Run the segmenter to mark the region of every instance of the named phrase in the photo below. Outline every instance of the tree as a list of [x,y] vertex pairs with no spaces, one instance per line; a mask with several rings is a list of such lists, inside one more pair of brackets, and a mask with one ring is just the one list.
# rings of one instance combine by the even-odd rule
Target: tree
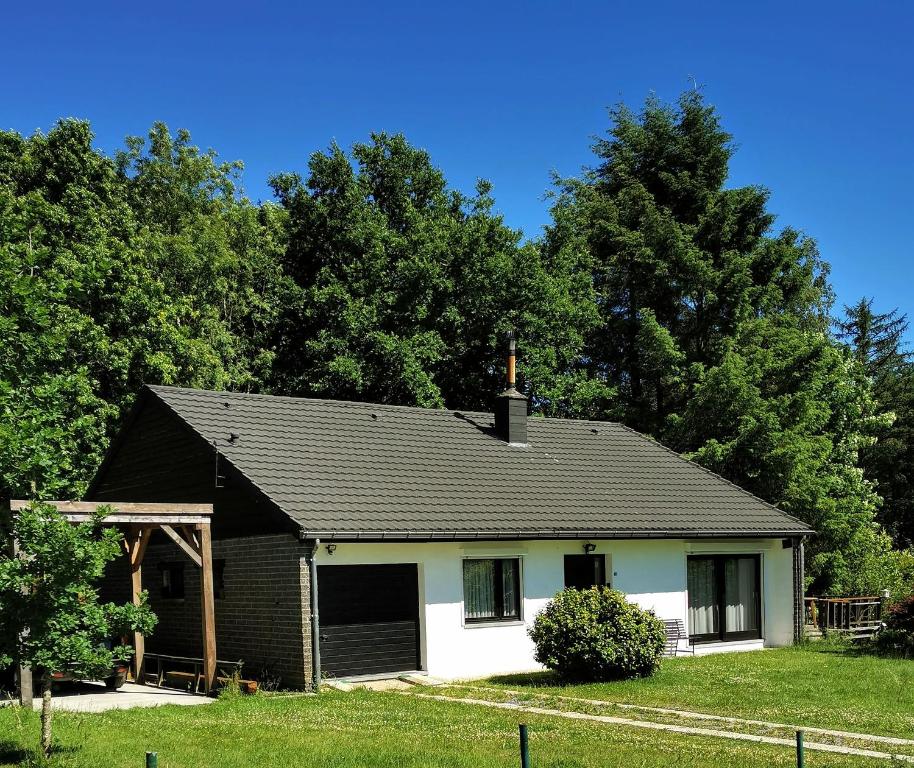
[[672,107],[651,97],[638,115],[622,105],[614,111],[608,136],[594,143],[597,164],[580,178],[560,181],[544,246],[547,254],[569,246],[585,249],[591,264],[599,322],[587,332],[582,358],[591,377],[614,389],[619,397],[606,412],[810,523],[821,532],[811,543],[809,564],[815,588],[830,592],[853,591],[864,577],[855,566],[865,561],[860,543],[879,549],[873,518],[879,499],[859,470],[858,450],[867,443],[876,414],[868,380],[831,335],[829,313],[833,298],[827,271],[814,242],[789,227],[775,233],[766,190],[759,186],[726,188],[733,145],[716,112],[697,92],[688,92]]
[[106,565],[119,555],[121,535],[116,528],[102,525],[109,508],[101,507],[90,522],[72,525],[50,505],[36,503],[10,517],[5,531],[18,548],[17,555],[0,554],[0,667],[12,664],[28,666],[41,675],[43,693],[41,747],[46,756],[51,749],[51,672],[72,668],[80,676],[90,678],[107,674],[116,658],[129,658],[134,651],[127,645],[110,646],[107,641],[134,631],[149,635],[157,621],[143,598],[139,605],[100,603],[96,584],[102,576]]
[[276,176],[271,183],[289,221],[289,239],[282,269],[296,282],[277,328],[275,362],[270,387],[283,393],[434,407],[488,408],[503,384],[502,335],[511,328],[518,331],[523,352],[520,373],[537,409],[551,413],[592,409],[610,394],[603,383],[588,381],[579,360],[584,335],[596,320],[589,270],[575,249],[558,249],[545,258],[536,244],[520,245],[520,233],[507,227],[494,211],[490,184],[481,180],[470,197],[450,188],[425,151],[411,147],[402,136],[381,134],[353,147],[350,158],[339,146],[311,156],[307,179],[293,173]]
[[253,206],[236,192],[237,164],[220,163],[213,152],[200,153],[185,131],[173,137],[161,123],[154,126],[147,141],[133,137],[113,161],[94,149],[88,123],[65,119],[47,133],[27,137],[0,131],[0,349],[0,496],[38,495],[79,497],[102,457],[108,441],[143,382],[217,388],[258,389],[273,360],[267,343],[284,283],[276,258],[284,245],[284,215],[276,205]]
[[874,312],[872,298],[863,298],[853,306],[845,306],[845,318],[836,322],[838,335],[848,346],[854,358],[868,376],[881,418],[873,426],[872,434],[875,440],[861,449],[861,465],[867,478],[872,480],[882,498],[879,518],[891,533],[899,546],[910,546],[914,540],[914,480],[909,469],[914,461],[914,366],[905,347],[904,336],[908,328],[907,318],[896,309],[885,313]]
[[868,594],[890,587],[890,583],[874,584],[873,574],[886,567],[878,562],[890,557],[883,547],[874,517],[880,499],[857,466],[858,449],[869,441],[867,431],[875,420],[875,405],[861,369],[827,335],[809,332],[773,317],[749,322],[720,363],[705,370],[691,388],[692,396],[683,411],[672,418],[665,436],[669,443],[692,459],[810,524],[818,532],[810,543],[808,565],[811,592],[829,594]]
[[908,353],[904,349],[904,334],[908,331],[909,324],[905,315],[899,315],[897,308],[887,313],[875,313],[872,307],[874,299],[863,297],[853,306],[844,305],[845,319],[837,321],[838,337],[847,342],[855,358],[874,382],[878,391],[884,385],[890,385],[890,381],[910,362]]

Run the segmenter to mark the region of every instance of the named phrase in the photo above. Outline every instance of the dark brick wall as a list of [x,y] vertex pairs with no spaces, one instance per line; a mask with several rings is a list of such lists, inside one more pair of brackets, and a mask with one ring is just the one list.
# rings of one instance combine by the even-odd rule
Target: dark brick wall
[[[244,660],[244,675],[259,677],[262,670],[280,677],[283,688],[308,688],[311,682],[310,592],[307,547],[291,535],[276,534],[213,541],[213,559],[224,560],[224,596],[215,600],[217,655],[222,660]],[[143,586],[149,593],[151,606],[160,620],[156,630],[146,641],[146,651],[197,657],[202,654],[199,569],[173,544],[165,539],[165,543],[150,543],[143,562]],[[110,567],[103,589],[106,599],[124,601],[130,599],[130,575],[126,557]],[[185,596],[183,600],[166,600],[161,597],[161,563],[175,563],[184,565]]]
[[277,533],[297,534],[298,527],[258,491],[222,456],[219,461],[220,487],[216,484],[217,464],[215,449],[180,419],[152,393],[143,394],[132,420],[123,428],[114,445],[113,452],[94,481],[86,500],[133,502],[213,503],[212,535],[214,540]]

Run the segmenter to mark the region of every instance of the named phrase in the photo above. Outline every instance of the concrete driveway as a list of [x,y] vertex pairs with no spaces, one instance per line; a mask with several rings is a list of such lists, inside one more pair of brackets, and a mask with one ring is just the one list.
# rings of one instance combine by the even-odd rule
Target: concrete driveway
[[[127,709],[143,707],[152,707],[170,704],[189,706],[206,705],[215,700],[206,696],[151,686],[143,686],[127,682],[119,691],[108,691],[102,683],[82,682],[76,683],[61,684],[58,691],[53,692],[52,706],[55,711],[84,712],[101,712],[114,709]],[[40,696],[33,701],[33,709],[40,710],[42,703]]]

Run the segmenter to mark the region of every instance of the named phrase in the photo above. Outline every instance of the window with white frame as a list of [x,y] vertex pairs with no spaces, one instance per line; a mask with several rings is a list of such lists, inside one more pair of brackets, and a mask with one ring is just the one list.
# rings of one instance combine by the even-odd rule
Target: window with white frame
[[520,558],[481,558],[479,559],[464,559],[463,564],[464,598],[464,616],[466,624],[518,620],[522,617],[520,607],[521,603]]

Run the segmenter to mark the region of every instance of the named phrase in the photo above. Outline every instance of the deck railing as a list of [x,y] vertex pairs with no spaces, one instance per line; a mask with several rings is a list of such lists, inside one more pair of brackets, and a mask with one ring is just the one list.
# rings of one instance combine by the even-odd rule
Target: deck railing
[[856,597],[834,598],[805,597],[805,624],[807,636],[815,636],[828,632],[840,633],[853,638],[864,638],[871,637],[881,625],[884,599],[874,596],[860,596]]

